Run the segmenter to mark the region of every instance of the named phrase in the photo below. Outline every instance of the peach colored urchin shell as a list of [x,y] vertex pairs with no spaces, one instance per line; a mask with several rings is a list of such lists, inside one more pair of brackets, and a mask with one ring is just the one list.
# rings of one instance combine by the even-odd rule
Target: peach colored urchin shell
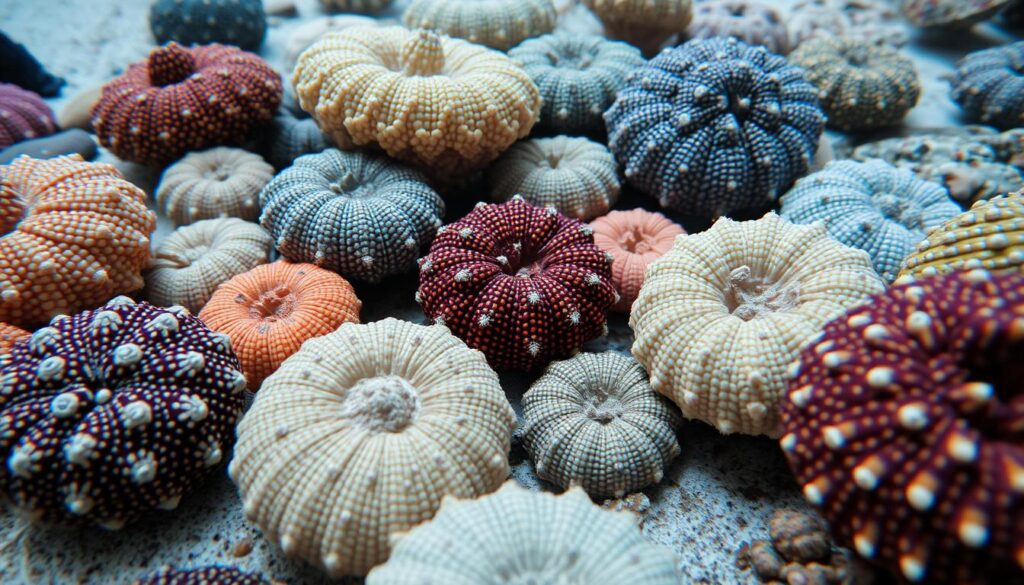
[[778,410],[786,385],[786,369],[806,343],[814,337],[831,318],[866,301],[869,295],[883,291],[886,285],[875,272],[866,253],[844,245],[829,237],[823,224],[794,225],[771,213],[756,221],[737,222],[727,218],[719,219],[707,232],[679,237],[671,250],[651,265],[629,320],[636,337],[631,352],[650,374],[652,387],[677,403],[686,417],[707,421],[724,434],[739,433],[777,437],[781,432]]
[[612,311],[628,313],[637,297],[644,282],[647,267],[671,249],[677,236],[686,234],[684,229],[660,213],[651,212],[638,208],[627,211],[613,211],[591,222],[590,226],[593,230],[595,244],[604,251],[612,255],[612,283],[621,298],[613,307]]
[[226,217],[235,217],[254,222],[259,216],[259,193],[274,175],[274,168],[259,156],[239,148],[217,147],[204,151],[191,153],[169,167],[163,172],[156,194],[157,204],[164,214],[177,225],[189,224],[199,220]]
[[336,332],[308,341],[267,380],[238,429],[238,441],[229,473],[238,486],[247,518],[257,523],[271,542],[278,543],[287,555],[299,557],[325,570],[330,576],[363,575],[389,557],[392,538],[433,517],[444,497],[475,498],[497,489],[509,474],[508,451],[516,419],[494,372],[480,353],[470,349],[444,327],[418,325],[390,318],[364,325],[344,323]]
[[601,20],[609,37],[626,41],[641,49],[648,56],[655,54],[662,44],[675,34],[685,31],[692,18],[692,0],[581,0],[583,4]]

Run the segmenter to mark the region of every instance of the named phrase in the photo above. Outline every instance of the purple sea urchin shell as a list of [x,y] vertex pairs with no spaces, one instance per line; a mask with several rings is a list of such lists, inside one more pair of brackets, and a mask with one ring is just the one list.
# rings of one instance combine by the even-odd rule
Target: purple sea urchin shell
[[268,585],[271,583],[256,574],[246,573],[236,568],[215,565],[187,570],[168,569],[136,580],[132,585]]
[[234,437],[234,423],[242,411],[245,380],[227,337],[212,331],[182,308],[162,309],[119,296],[98,309],[52,319],[50,325],[17,342],[0,369],[0,455],[6,463],[0,470],[0,486],[13,505],[34,520],[57,523],[91,523],[115,530],[152,508],[173,509],[184,495],[222,460]]
[[1024,40],[1015,43],[971,53],[957,62],[956,70],[952,79],[952,98],[959,103],[969,117],[982,123],[996,126],[1002,129],[1009,129],[1024,126]]
[[784,54],[791,50],[786,26],[779,12],[769,3],[744,0],[708,0],[695,5],[692,20],[687,30],[688,38],[734,37],[751,45],[763,46],[773,53]]
[[11,84],[0,83],[0,150],[22,141],[49,135],[55,132],[57,128],[53,112],[40,96],[32,92]]

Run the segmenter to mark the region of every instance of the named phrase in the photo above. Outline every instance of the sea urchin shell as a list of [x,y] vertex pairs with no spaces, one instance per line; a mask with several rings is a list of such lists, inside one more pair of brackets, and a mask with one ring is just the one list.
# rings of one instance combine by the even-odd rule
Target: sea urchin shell
[[189,224],[198,220],[225,217],[235,217],[250,221],[256,220],[259,214],[258,196],[261,190],[273,177],[274,169],[259,156],[239,148],[217,147],[204,151],[191,153],[169,167],[163,172],[156,193],[157,205],[177,225]]
[[686,31],[689,38],[733,37],[753,46],[763,46],[772,53],[787,54],[790,48],[788,34],[785,23],[779,12],[768,3],[748,0],[706,0],[695,5],[692,20]]
[[692,0],[582,0],[583,4],[601,20],[609,37],[623,40],[638,47],[647,55],[655,53],[664,42],[677,33],[685,30],[692,17]]
[[970,118],[1003,129],[1024,127],[1024,40],[1003,46],[972,52],[957,62],[955,72],[951,82],[953,99],[958,102]]
[[216,565],[186,570],[174,569],[167,569],[152,575],[135,580],[131,585],[272,585],[259,575],[243,572],[237,568]]
[[53,112],[47,104],[36,94],[11,84],[0,83],[0,150],[22,141],[49,135],[57,131],[57,127]]
[[456,37],[503,51],[515,46],[525,39],[548,33],[554,28],[557,16],[552,0],[490,0],[484,3],[477,0],[413,0],[402,16],[404,24],[411,29],[431,29],[452,37]]

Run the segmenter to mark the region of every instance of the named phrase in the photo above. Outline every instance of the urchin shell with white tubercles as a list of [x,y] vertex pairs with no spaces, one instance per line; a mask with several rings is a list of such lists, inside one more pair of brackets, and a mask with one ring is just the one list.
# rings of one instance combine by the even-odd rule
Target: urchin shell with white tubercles
[[480,353],[470,349],[444,327],[418,325],[389,318],[365,325],[343,324],[337,331],[308,341],[265,381],[251,409],[238,426],[238,442],[228,471],[240,490],[246,516],[258,524],[270,541],[278,543],[288,556],[297,556],[324,569],[330,576],[363,575],[389,557],[391,537],[433,517],[443,497],[474,498],[497,489],[509,474],[508,452],[516,419],[494,372]]
[[574,489],[560,495],[530,492],[509,480],[495,493],[473,500],[445,499],[435,519],[419,526],[399,539],[390,560],[370,573],[366,585],[511,585],[528,583],[589,585],[618,584],[677,585],[682,582],[672,552],[646,541],[630,513],[605,511],[594,505],[582,490]]
[[785,21],[779,12],[769,3],[747,0],[706,0],[695,5],[693,13],[693,18],[685,33],[691,38],[734,37],[751,45],[766,47],[770,51],[777,54],[787,54],[790,49],[789,37]]
[[969,118],[1006,130],[1024,126],[1024,41],[972,52],[959,60],[951,81],[951,97],[962,107]]
[[633,306],[629,324],[636,336],[631,352],[650,374],[652,388],[674,400],[686,417],[705,421],[724,433],[740,433],[776,437],[782,433],[777,412],[786,387],[786,369],[806,343],[813,338],[830,319],[862,303],[885,288],[865,252],[844,245],[829,236],[823,224],[793,225],[771,212],[758,220],[738,222],[722,217],[706,232],[678,237],[673,248],[648,268],[646,280]]
[[239,148],[217,147],[203,151],[190,153],[163,172],[156,193],[157,206],[177,225],[185,225],[199,220],[226,217],[236,217],[249,221],[255,221],[259,214],[258,192],[274,177],[274,168],[257,155]]
[[552,363],[523,396],[523,440],[541,478],[565,488],[578,485],[593,497],[620,497],[661,481],[668,464],[681,452],[674,432],[680,421],[674,407],[650,387],[646,373],[633,358],[613,352],[582,353],[570,359]]
[[558,17],[552,0],[491,0],[484,2],[477,0],[413,0],[403,14],[403,22],[410,29],[431,29],[450,36],[460,38],[492,48],[504,51],[517,45],[525,39],[545,34],[554,29]]

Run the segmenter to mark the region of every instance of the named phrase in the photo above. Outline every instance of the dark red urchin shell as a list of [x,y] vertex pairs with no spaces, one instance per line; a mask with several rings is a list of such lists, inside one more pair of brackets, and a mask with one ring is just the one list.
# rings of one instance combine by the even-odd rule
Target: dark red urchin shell
[[12,84],[0,83],[0,150],[22,141],[47,136],[56,132],[57,127],[53,112],[40,96]]
[[201,150],[213,145],[237,143],[272,119],[281,101],[283,91],[280,76],[258,56],[231,46],[215,44],[186,48],[173,42],[153,49],[146,61],[132,64],[124,74],[104,86],[100,97],[92,111],[92,124],[101,143],[121,159],[149,165],[162,165],[173,161],[190,151]]
[[35,522],[78,524],[91,523],[115,530],[151,508],[173,509],[181,498],[225,457],[234,438],[234,425],[242,410],[245,381],[227,336],[212,331],[182,308],[164,309],[119,296],[98,309],[54,318],[49,325],[16,342],[10,354],[0,358],[0,455],[5,463],[0,469],[0,487],[11,503]]
[[591,228],[550,208],[534,207],[518,196],[505,204],[478,204],[476,209],[459,221],[441,228],[427,256],[419,260],[421,276],[417,299],[427,316],[443,324],[470,346],[483,352],[493,368],[533,369],[578,351],[583,343],[606,332],[606,312],[618,299],[611,282],[610,257],[595,245]]
[[135,580],[132,585],[269,585],[269,582],[257,574],[246,573],[236,568],[216,565],[186,570],[169,569]]
[[786,432],[780,442],[808,500],[819,506],[840,542],[913,582],[969,584],[1024,582],[1024,384],[1024,275],[973,270],[917,280],[902,278],[894,288],[826,325],[822,338],[808,345],[793,367],[788,399],[780,412]]

